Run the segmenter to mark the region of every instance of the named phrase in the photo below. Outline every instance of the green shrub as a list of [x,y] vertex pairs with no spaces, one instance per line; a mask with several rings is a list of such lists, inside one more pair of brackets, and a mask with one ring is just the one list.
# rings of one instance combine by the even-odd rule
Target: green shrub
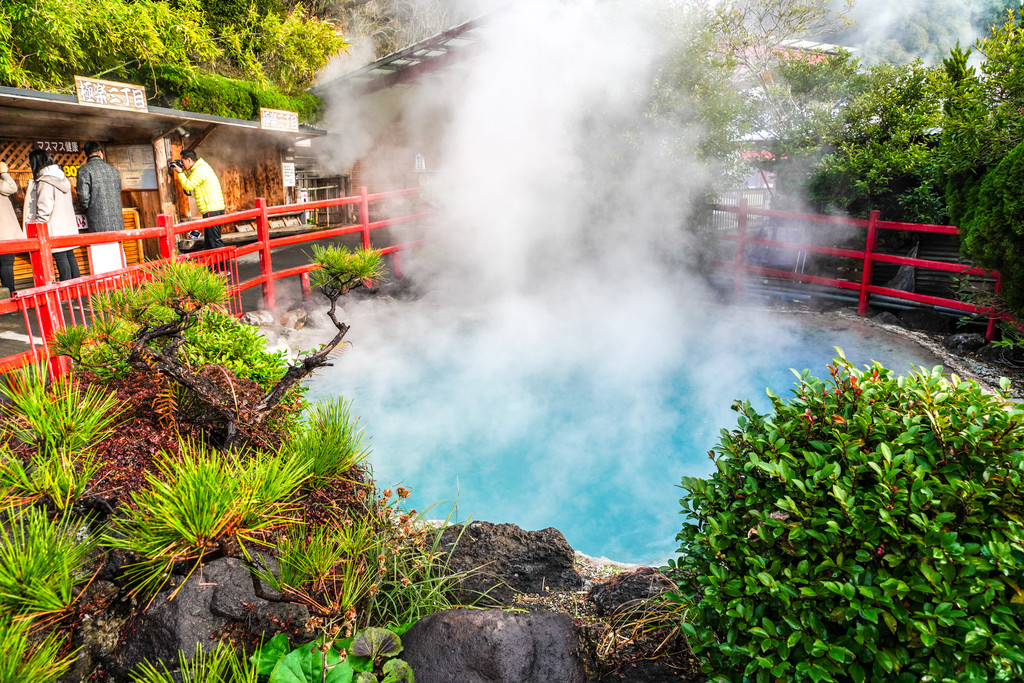
[[1012,312],[1019,314],[1024,313],[1024,188],[1020,181],[1024,168],[1024,142],[1015,148],[983,176],[976,194],[972,186],[967,187],[961,198],[963,206],[956,207],[965,214],[961,223],[962,239],[962,251],[978,266],[1000,271],[1003,295]]
[[251,92],[254,104],[254,111],[258,115],[260,107],[293,111],[298,112],[300,121],[308,122],[316,118],[320,111],[321,101],[315,96],[308,93],[286,94],[274,88],[262,88],[253,86]]
[[254,111],[250,85],[242,81],[206,72],[196,72],[191,79],[179,82],[179,98],[175,106],[185,110],[202,112],[214,115],[248,120],[256,118],[258,111]]
[[218,365],[231,371],[239,378],[254,380],[263,390],[268,390],[283,377],[287,368],[286,352],[282,351],[269,352],[266,348],[266,340],[257,327],[242,323],[235,318],[215,310],[207,310],[200,316],[197,325],[185,331],[186,345],[183,349],[183,355],[189,363],[197,366]]
[[164,102],[171,107],[233,118],[253,120],[259,117],[259,107],[297,111],[302,122],[311,121],[319,114],[321,102],[318,98],[308,93],[288,94],[272,84],[260,84],[216,74],[204,70],[174,65],[161,65],[155,69],[158,88]]
[[709,453],[717,469],[708,479],[683,478],[683,512],[690,520],[681,530],[677,601],[692,603],[689,624],[682,624],[706,670],[726,681],[963,681],[1024,679],[1024,460],[1024,410],[936,368],[902,378],[877,365],[857,371],[840,355],[829,368],[832,379],[823,381],[803,373],[791,399],[771,395],[772,413],[760,416],[747,402],[737,402],[738,428],[724,432],[717,448]]

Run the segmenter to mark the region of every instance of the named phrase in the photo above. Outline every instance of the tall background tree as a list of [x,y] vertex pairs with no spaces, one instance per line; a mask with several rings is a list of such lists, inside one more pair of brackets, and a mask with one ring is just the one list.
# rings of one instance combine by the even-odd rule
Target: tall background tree
[[[839,8],[827,0],[728,0],[716,6],[713,27],[716,33],[715,50],[734,68],[733,80],[746,97],[746,106],[737,113],[743,119],[736,127],[746,131],[745,138],[751,150],[760,153],[761,170],[775,173],[775,206],[799,205],[800,185],[808,167],[816,158],[820,148],[817,127],[828,123],[836,109],[843,106],[845,95],[837,85],[848,77],[849,63],[845,55],[828,54],[809,48],[808,38],[827,36],[845,26],[848,20],[843,11],[853,7],[853,0],[843,0]],[[815,68],[804,68],[807,62],[817,64]]]
[[940,74],[917,61],[902,65],[882,64],[858,71],[846,81],[847,105],[837,112],[831,126],[823,131],[823,157],[811,170],[807,183],[808,197],[817,211],[866,217],[872,210],[879,210],[887,219],[929,223],[947,222],[944,175],[937,162],[934,150],[938,142],[938,126],[940,122]]
[[261,106],[296,109],[306,118],[312,117],[317,101],[303,92],[330,58],[348,47],[335,25],[310,15],[300,3],[288,9],[278,0],[66,0],[8,0],[0,6],[0,84],[54,91],[71,91],[75,74],[145,84],[155,103],[240,118],[253,118]]
[[870,64],[885,63],[901,64],[920,60],[929,65],[936,65],[946,56],[950,48],[958,42],[969,43],[986,34],[993,25],[1000,25],[1005,21],[1007,9],[1020,9],[1021,0],[903,0],[897,3],[886,0],[858,0],[848,13],[852,23],[836,34],[835,40],[844,45],[856,45],[863,59]]
[[[1018,314],[1024,311],[1024,185],[1021,174],[1024,170],[1024,32],[1020,14],[1011,12],[1004,24],[995,27],[970,50],[955,49],[943,64],[946,81],[939,160],[946,172],[950,219],[962,229],[962,252],[978,265],[1000,270],[1004,297],[1011,310]],[[977,69],[972,64],[972,52],[982,57]]]

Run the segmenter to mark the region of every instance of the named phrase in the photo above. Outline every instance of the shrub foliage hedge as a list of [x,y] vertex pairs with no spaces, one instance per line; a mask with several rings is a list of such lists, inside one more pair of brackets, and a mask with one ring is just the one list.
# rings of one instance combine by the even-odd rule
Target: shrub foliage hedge
[[824,381],[803,372],[790,399],[770,395],[772,412],[761,416],[746,402],[737,402],[738,428],[723,431],[719,446],[709,453],[717,469],[708,479],[684,478],[681,503],[688,520],[678,537],[683,555],[671,565],[680,571],[678,600],[693,603],[685,630],[706,669],[725,681],[937,681],[1024,680],[1024,455],[1024,411],[1001,396],[984,394],[976,385],[933,369],[901,377],[878,365],[858,371],[839,354]]

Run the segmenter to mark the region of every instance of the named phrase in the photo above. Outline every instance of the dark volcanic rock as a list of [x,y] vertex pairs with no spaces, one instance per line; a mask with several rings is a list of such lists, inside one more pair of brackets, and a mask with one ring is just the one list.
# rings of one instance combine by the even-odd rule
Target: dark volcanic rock
[[884,311],[876,315],[872,316],[872,320],[878,323],[896,326],[901,326],[900,318],[888,311]]
[[673,583],[654,567],[642,567],[635,570],[617,575],[602,583],[597,584],[589,591],[587,598],[594,603],[600,615],[605,616],[621,614],[629,611],[644,601],[674,587]]
[[957,354],[962,356],[976,351],[987,344],[983,335],[976,333],[957,333],[946,337],[941,340],[944,347]]
[[977,349],[975,353],[978,357],[988,362],[1015,367],[1021,367],[1024,363],[1024,350],[1013,347],[998,346],[993,344],[987,344]]
[[301,632],[310,615],[306,606],[266,601],[256,595],[253,578],[246,564],[237,558],[229,557],[209,562],[190,576],[173,599],[169,599],[175,589],[169,589],[157,595],[150,606],[134,623],[117,657],[117,662],[124,671],[129,671],[144,660],[154,663],[160,661],[173,668],[177,664],[179,650],[194,654],[197,643],[201,643],[206,652],[215,647],[221,635],[228,632],[277,633],[285,627]]
[[516,593],[543,593],[547,591],[579,590],[583,584],[582,578],[574,568],[574,553],[561,532],[553,528],[528,532],[513,524],[496,524],[478,521],[468,525],[449,528],[443,533],[441,549],[449,554],[449,568],[454,572],[467,572],[459,585],[460,598],[467,603],[485,594],[483,601],[489,604],[511,605]]
[[934,311],[913,309],[911,310],[901,311],[898,315],[900,325],[908,329],[936,333],[948,334],[954,331],[956,322],[955,318]]
[[570,617],[564,614],[545,612],[522,614],[507,613],[499,610],[448,610],[430,615],[418,622],[403,637],[404,651],[401,656],[412,666],[417,683],[583,683],[586,679],[579,651],[579,634]]
[[147,660],[152,663],[163,662],[172,668],[177,664],[179,651],[195,652],[196,644],[201,643],[205,651],[212,649],[217,642],[215,635],[223,629],[228,620],[211,612],[210,607],[216,587],[215,576],[219,574],[217,564],[223,560],[206,565],[206,574],[213,573],[214,577],[207,576],[202,583],[198,572],[192,575],[174,598],[169,600],[172,590],[164,591],[157,595],[148,609],[133,625],[117,658],[119,664],[126,671],[130,671],[142,662]]

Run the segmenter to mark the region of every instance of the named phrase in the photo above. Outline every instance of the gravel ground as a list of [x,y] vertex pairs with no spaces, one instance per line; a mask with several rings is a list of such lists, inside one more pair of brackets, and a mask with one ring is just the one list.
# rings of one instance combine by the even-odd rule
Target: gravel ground
[[962,378],[975,381],[986,391],[995,392],[999,387],[1001,378],[1005,377],[1011,380],[1010,397],[1018,401],[1024,400],[1024,368],[985,359],[975,354],[959,355],[946,348],[941,341],[949,335],[905,329],[897,325],[886,324],[869,318],[860,318],[848,311],[838,311],[833,314],[842,317],[855,317],[879,328],[914,341],[930,351],[941,359],[946,372],[955,374]]

